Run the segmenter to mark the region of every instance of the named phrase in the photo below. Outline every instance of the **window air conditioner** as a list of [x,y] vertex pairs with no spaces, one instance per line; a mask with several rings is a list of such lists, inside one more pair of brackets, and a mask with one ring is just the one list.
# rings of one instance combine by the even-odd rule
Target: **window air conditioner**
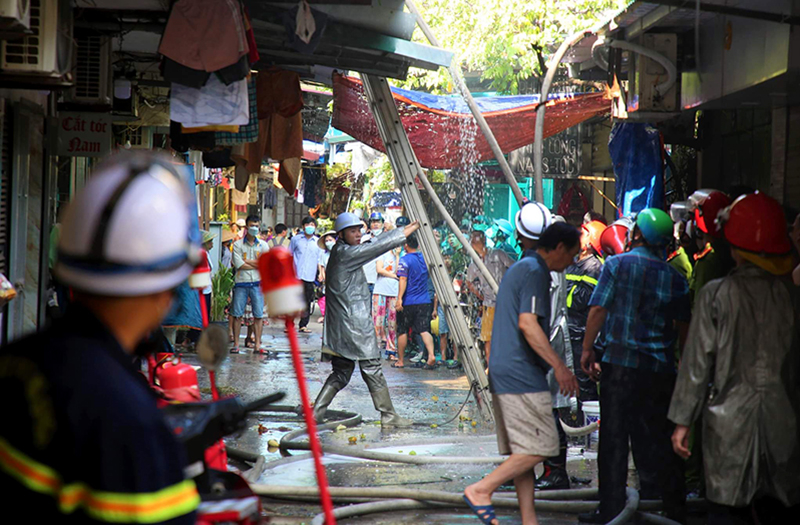
[[0,50],[0,69],[7,74],[42,75],[59,77],[69,72],[72,64],[72,55],[74,44],[72,37],[72,14],[69,0],[30,0],[30,34],[16,41],[3,41]]
[[85,33],[75,35],[76,51],[75,49],[74,86],[68,93],[66,97],[67,102],[79,104],[112,106],[113,100],[113,77],[111,65],[112,60],[111,37]]
[[23,35],[30,28],[30,0],[0,0],[0,38],[17,38]]

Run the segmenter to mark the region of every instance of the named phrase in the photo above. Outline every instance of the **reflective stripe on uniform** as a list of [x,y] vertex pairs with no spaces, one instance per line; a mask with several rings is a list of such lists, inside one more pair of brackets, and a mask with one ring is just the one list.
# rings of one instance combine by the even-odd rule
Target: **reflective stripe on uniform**
[[[598,285],[598,280],[590,276],[586,275],[566,274],[566,280],[576,282],[584,282],[594,286]],[[571,287],[566,300],[566,304],[567,308],[571,308],[573,300],[573,295],[578,285],[576,284]]]
[[98,520],[119,523],[153,523],[169,520],[190,513],[196,509],[200,501],[195,484],[192,480],[186,480],[155,492],[143,493],[119,493],[94,490],[83,483],[78,482],[64,485],[59,475],[51,468],[36,461],[14,448],[0,436],[0,468],[14,478],[33,491],[53,496],[58,500],[59,509],[67,515],[82,507],[86,514]]

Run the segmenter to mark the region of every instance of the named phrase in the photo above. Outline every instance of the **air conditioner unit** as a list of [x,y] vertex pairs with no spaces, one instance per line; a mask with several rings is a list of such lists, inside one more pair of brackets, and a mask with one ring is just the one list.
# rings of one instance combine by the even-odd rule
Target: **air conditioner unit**
[[79,104],[112,106],[113,101],[113,77],[111,64],[112,60],[111,37],[85,33],[75,35],[75,71],[74,86],[65,97],[67,102]]
[[[628,78],[632,80],[629,83],[630,91],[628,99],[628,112],[677,112],[677,95],[680,78],[666,93],[659,93],[656,87],[667,79],[668,75],[666,69],[656,61],[637,53],[636,60],[631,60],[631,70]],[[642,36],[640,45],[658,52],[674,64],[677,62],[677,35],[669,33],[648,34]]]
[[7,74],[43,75],[59,77],[69,72],[72,65],[72,54],[74,47],[72,36],[72,14],[69,0],[30,0],[30,34],[16,41],[3,41],[0,50],[0,69]]
[[30,28],[30,0],[0,0],[0,38],[13,38],[21,36]]

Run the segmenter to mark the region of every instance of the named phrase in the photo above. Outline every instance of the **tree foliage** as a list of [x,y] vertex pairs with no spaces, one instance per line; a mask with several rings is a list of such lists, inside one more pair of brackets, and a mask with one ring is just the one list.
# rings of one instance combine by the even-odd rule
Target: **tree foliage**
[[[546,60],[552,50],[571,34],[591,27],[629,2],[623,0],[417,0],[416,5],[443,47],[455,52],[454,62],[464,70],[481,72],[483,80],[491,80],[491,89],[502,93],[517,94],[520,81],[543,74],[536,49],[540,49]],[[405,86],[412,89],[420,87],[436,92],[451,92],[451,78],[444,67],[435,72],[415,69],[410,70]],[[428,44],[421,30],[416,29],[413,41]]]

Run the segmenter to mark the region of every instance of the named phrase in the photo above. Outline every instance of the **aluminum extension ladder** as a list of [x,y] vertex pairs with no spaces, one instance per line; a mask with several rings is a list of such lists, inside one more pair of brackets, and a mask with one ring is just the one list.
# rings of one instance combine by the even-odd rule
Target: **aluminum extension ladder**
[[444,311],[453,343],[458,346],[461,359],[481,416],[485,422],[494,422],[488,380],[480,357],[481,352],[470,330],[463,310],[459,305],[458,299],[438,245],[433,234],[433,230],[415,181],[417,177],[430,194],[433,190],[417,159],[401,121],[386,78],[361,74],[365,93],[392,166],[396,181],[401,190],[404,204],[412,219],[419,221],[421,226],[417,234],[439,302]]

